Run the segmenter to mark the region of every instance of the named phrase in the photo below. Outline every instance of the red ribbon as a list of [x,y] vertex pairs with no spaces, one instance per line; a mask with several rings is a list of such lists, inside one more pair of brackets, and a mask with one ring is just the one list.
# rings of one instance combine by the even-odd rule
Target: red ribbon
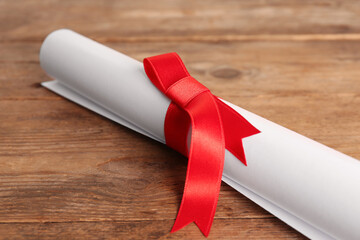
[[[225,148],[246,165],[245,155],[241,139],[260,132],[239,114],[212,94],[206,87],[190,76],[181,59],[176,53],[169,53],[143,59],[145,72],[154,85],[172,101],[167,111],[165,122],[165,132],[166,144],[189,158],[183,197],[176,220],[171,232],[177,231],[193,221],[206,237],[209,233],[215,213],[220,188],[224,162]],[[189,153],[187,146],[187,135],[191,125],[191,143]]]

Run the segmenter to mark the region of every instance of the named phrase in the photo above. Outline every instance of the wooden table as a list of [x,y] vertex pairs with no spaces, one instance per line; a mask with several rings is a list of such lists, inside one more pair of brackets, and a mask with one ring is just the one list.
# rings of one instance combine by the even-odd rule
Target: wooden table
[[[200,239],[205,238],[194,224],[173,234],[169,234],[180,203],[186,170],[186,159],[165,146],[121,126],[58,96],[40,86],[40,82],[51,79],[40,69],[38,56],[40,45],[47,34],[56,29],[69,28],[140,60],[147,56],[174,51],[182,56],[191,74],[205,84],[217,95],[255,113],[356,158],[360,159],[360,1],[289,1],[285,0],[271,1],[166,1],[162,1],[34,0],[0,0],[0,235],[2,239]],[[303,236],[228,186],[223,183],[214,223],[209,239],[303,239]]]

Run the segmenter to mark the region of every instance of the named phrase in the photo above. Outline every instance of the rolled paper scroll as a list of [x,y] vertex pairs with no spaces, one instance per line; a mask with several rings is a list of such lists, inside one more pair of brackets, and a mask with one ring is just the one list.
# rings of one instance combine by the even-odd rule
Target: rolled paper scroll
[[[359,161],[260,117],[228,102],[222,101],[235,110],[262,133],[242,139],[247,161],[247,167],[226,149],[224,168],[222,180],[274,215],[305,235],[313,239],[360,239],[360,165]],[[56,80],[42,83],[45,87],[75,102],[108,118],[165,144],[164,123],[167,110],[171,101],[157,89],[146,76],[142,63],[69,30],[56,30],[45,39],[40,52],[40,64],[47,73]]]

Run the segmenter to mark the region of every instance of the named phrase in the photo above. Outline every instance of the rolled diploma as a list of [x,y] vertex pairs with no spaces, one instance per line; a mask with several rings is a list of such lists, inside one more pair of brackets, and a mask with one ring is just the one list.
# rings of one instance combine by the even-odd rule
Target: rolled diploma
[[[232,104],[224,101],[262,132],[243,139],[243,145],[249,166],[245,166],[226,149],[223,180],[231,186],[303,234],[313,239],[360,239],[360,165],[359,161],[276,124]],[[45,39],[40,52],[40,65],[55,80],[43,83],[45,87],[83,106],[156,140],[165,143],[164,132],[164,120],[170,100],[154,86],[145,74],[142,63],[74,32],[63,28],[52,33]]]

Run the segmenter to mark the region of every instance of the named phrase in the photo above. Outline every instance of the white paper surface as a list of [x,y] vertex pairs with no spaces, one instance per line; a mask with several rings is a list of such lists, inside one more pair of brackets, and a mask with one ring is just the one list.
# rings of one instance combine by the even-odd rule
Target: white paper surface
[[[246,167],[228,151],[226,151],[223,180],[240,192],[294,228],[313,239],[360,239],[360,161],[343,154],[260,117],[230,103],[226,102],[262,132],[243,140],[248,166]],[[45,87],[79,104],[147,136],[164,143],[164,119],[170,100],[154,87],[144,72],[142,63],[69,30],[58,30],[49,35],[42,45],[40,56],[40,63],[43,69],[56,80],[43,83]]]

